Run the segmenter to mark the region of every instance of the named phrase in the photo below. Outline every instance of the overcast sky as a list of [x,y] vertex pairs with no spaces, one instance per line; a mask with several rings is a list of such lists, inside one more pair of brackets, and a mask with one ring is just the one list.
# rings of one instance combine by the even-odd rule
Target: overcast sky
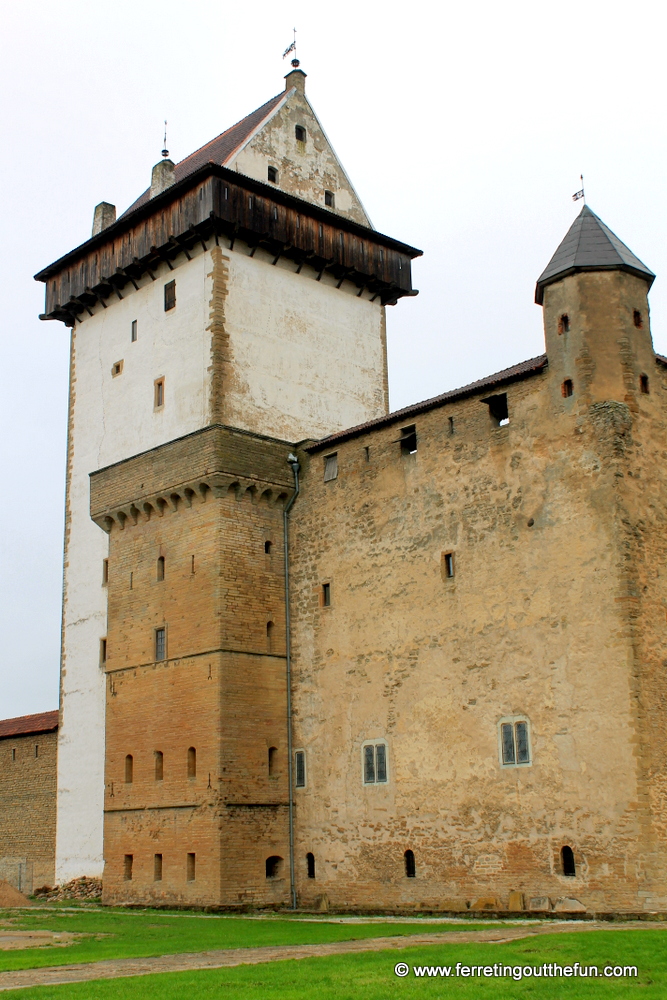
[[176,162],[282,90],[289,61],[280,59],[294,28],[309,98],[378,230],[424,249],[413,270],[419,296],[388,309],[390,389],[392,409],[442,392],[543,352],[541,309],[533,304],[534,283],[580,208],[570,200],[583,171],[589,205],[658,276],[650,296],[655,349],[667,354],[664,7],[656,2],[510,2],[442,3],[340,0],[336,4],[167,0],[62,0],[58,3],[26,0],[4,7],[1,37],[2,313],[4,338],[1,383],[3,514],[0,536],[0,718],[57,708],[69,331],[57,322],[42,323],[43,289],[31,275],[89,237],[94,204],[110,200],[121,212],[146,188],[162,147],[162,119],[168,119],[168,146]]

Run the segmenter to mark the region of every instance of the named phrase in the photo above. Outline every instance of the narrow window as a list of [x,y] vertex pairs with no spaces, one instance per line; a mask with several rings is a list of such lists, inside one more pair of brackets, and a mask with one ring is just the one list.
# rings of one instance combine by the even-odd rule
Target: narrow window
[[639,329],[643,328],[643,323],[642,316],[640,311],[635,309],[633,313],[633,318],[634,326]]
[[38,758],[39,756],[39,745],[35,745],[34,748],[34,754],[35,758]]
[[162,881],[162,872],[163,858],[162,854],[154,854],[154,881]]
[[365,784],[380,783],[386,783],[388,779],[387,772],[387,749],[384,743],[363,745],[363,779]]
[[112,369],[112,377],[115,377],[122,373],[123,367],[123,359],[113,364]]
[[265,866],[266,878],[277,878],[280,876],[283,860],[281,856],[271,856],[266,859]]
[[129,753],[125,758],[125,783],[129,784],[133,783],[133,756]]
[[270,777],[274,777],[276,773],[277,763],[277,754],[278,752],[276,747],[270,747],[268,750],[268,772]]
[[163,781],[163,753],[160,751],[155,751],[155,781]]
[[503,765],[507,766],[531,764],[530,741],[528,723],[524,720],[513,722],[503,722],[500,727],[501,760]]
[[364,783],[375,783],[375,752],[373,746],[369,745],[369,746],[364,747]]
[[307,877],[314,879],[315,877],[315,861],[314,854],[310,852],[306,853],[307,871]]
[[447,552],[442,554],[442,564],[443,576],[446,578],[454,578],[454,556],[453,552]]
[[401,429],[401,436],[399,440],[401,450],[401,454],[406,455],[415,454],[417,451],[417,440],[416,425],[411,425]]
[[107,639],[103,637],[100,641],[100,660],[101,664],[105,664],[107,659]]
[[253,204],[253,200],[251,196],[249,196],[248,201],[248,209],[252,210]]
[[376,751],[376,782],[387,782],[386,752],[386,748],[384,744],[378,744],[375,749]]
[[271,541],[267,540],[264,544],[264,550],[265,554],[269,554],[271,553],[272,545]]
[[14,748],[12,748],[12,762],[15,762],[16,760],[16,749]]
[[503,393],[489,397],[481,401],[488,406],[490,416],[493,423],[496,427],[504,426],[509,424],[509,419],[507,395]]
[[163,661],[166,657],[166,629],[164,627],[155,629],[155,661]]
[[176,307],[176,283],[174,279],[164,285],[164,310],[168,311]]
[[130,573],[129,589],[132,590],[133,588],[133,572]]
[[193,554],[191,557],[191,574],[194,575],[195,573],[195,557]]
[[324,462],[324,481],[326,482],[331,481],[336,479],[338,474],[338,468],[337,453],[334,453],[325,457]]
[[565,379],[561,388],[563,398],[571,397],[573,394],[573,383],[571,379]]
[[512,724],[506,723],[501,726],[502,750],[502,756],[503,764],[514,764],[516,761],[513,728]]
[[158,582],[164,581],[165,577],[165,560],[164,556],[159,556],[157,560],[157,572],[156,577]]
[[365,458],[366,462],[370,462],[370,448],[369,446],[365,446],[364,450],[365,454]]
[[109,578],[109,562],[108,558],[103,559],[103,563],[102,584],[107,586]]
[[298,125],[295,128],[295,137],[298,142],[306,143],[306,128],[302,126]]
[[320,240],[323,239],[323,225],[321,224],[320,223],[318,233],[319,231],[319,236]]
[[323,607],[327,607],[331,606],[331,587],[330,583],[324,583],[322,586],[321,598],[321,602]]
[[131,324],[131,342],[136,342],[137,340],[138,327],[137,320],[133,320]]
[[124,880],[132,880],[133,860],[133,854],[125,854],[124,857]]
[[274,628],[274,624],[272,621],[268,621],[266,626],[267,648],[267,652],[271,653],[272,651],[273,638]]
[[530,759],[528,739],[528,728],[526,722],[517,722],[515,726],[515,736],[517,763],[528,763]]
[[452,435],[454,434],[454,419],[451,415],[448,419],[448,426],[449,434]]
[[196,748],[190,747],[187,752],[187,774],[188,778],[195,778],[197,773],[196,754]]
[[558,334],[561,335],[565,333],[569,332],[570,326],[569,316],[567,314],[563,314],[559,317],[558,324]]
[[408,849],[404,854],[405,871],[406,877],[411,878],[417,877],[416,876],[415,856],[412,850]]
[[303,788],[306,784],[305,759],[305,751],[301,750],[295,751],[295,786],[298,788]]
[[187,853],[186,872],[186,880],[190,882],[195,881],[196,865],[196,857],[195,853]]
[[335,203],[334,193],[330,191],[326,190],[325,193],[325,205],[328,207],[334,207]]
[[154,405],[155,409],[163,407],[164,403],[165,389],[165,382],[164,378],[161,378],[154,381]]
[[561,852],[562,867],[563,875],[572,877],[576,876],[576,869],[573,851],[571,847],[566,845],[562,847]]
[[649,394],[649,377],[645,374],[640,375],[640,390],[642,394]]
[[269,182],[276,184],[278,183],[278,170],[272,166],[268,166],[267,176]]

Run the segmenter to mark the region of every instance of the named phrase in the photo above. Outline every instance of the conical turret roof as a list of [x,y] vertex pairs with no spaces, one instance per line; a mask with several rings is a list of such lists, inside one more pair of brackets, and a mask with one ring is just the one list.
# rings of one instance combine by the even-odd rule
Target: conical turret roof
[[646,279],[650,288],[655,276],[603,222],[588,206],[584,205],[579,215],[574,222],[545,269],[538,279],[536,287],[535,301],[542,305],[544,288],[548,285],[568,275],[583,271],[614,270],[623,270]]

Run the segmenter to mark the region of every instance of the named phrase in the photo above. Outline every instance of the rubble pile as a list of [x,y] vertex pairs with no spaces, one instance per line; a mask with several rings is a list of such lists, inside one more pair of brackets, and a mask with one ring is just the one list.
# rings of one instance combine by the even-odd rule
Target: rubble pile
[[52,888],[45,886],[34,891],[34,896],[40,900],[51,901],[84,900],[100,900],[102,893],[102,880],[83,876],[70,881],[62,885]]

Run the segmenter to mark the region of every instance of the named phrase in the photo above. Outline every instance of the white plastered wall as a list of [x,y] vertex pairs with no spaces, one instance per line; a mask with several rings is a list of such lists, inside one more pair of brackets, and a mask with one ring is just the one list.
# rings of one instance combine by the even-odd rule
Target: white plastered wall
[[356,286],[346,281],[339,290],[333,277],[326,274],[317,282],[315,270],[305,268],[297,275],[294,263],[283,259],[273,266],[272,259],[258,251],[254,257],[236,251],[229,253],[229,291],[225,306],[225,328],[229,338],[233,379],[224,398],[225,423],[294,442],[310,437],[320,437],[386,414],[384,309],[378,300],[371,302],[367,291],[359,298]]
[[[66,554],[63,618],[64,628],[61,692],[63,715],[59,736],[56,877],[59,883],[81,875],[98,876],[102,874],[105,678],[100,663],[100,641],[106,631],[106,593],[102,581],[102,562],[108,552],[108,537],[89,517],[89,473],[203,427],[207,421],[207,370],[210,363],[210,335],[206,332],[210,294],[210,254],[201,254],[188,263],[183,256],[172,273],[164,265],[154,282],[145,277],[138,291],[127,285],[121,301],[110,297],[106,310],[100,306],[74,329],[73,387],[74,399],[70,430],[72,449],[69,489],[70,531]],[[164,283],[176,278],[177,308],[164,312]],[[165,404],[162,410],[154,409],[154,380],[165,378]],[[131,321],[137,320],[138,341],[131,343]],[[112,365],[123,362],[122,374],[112,377]]]

